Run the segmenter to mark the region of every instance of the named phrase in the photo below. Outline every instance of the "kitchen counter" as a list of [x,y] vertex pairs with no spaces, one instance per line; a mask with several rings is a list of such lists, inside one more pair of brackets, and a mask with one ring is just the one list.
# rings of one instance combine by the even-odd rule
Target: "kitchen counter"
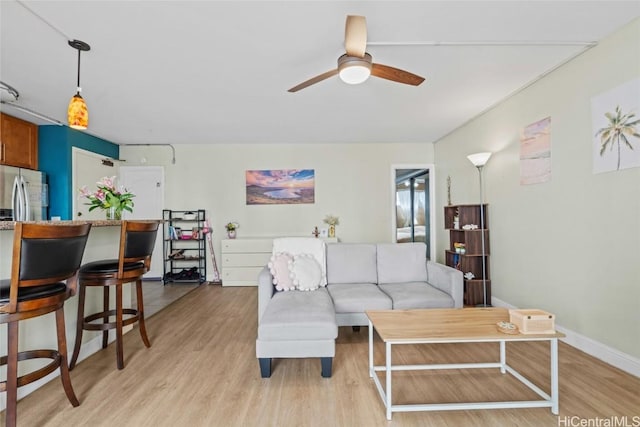
[[[88,223],[92,224],[92,228],[95,227],[116,226],[120,226],[121,222],[120,220],[76,220],[54,221],[46,220],[48,221],[29,221],[29,223],[44,224],[59,225],[63,225],[84,224]],[[13,230],[15,227],[15,221],[0,221],[0,230]],[[161,223],[164,221],[160,219],[151,219],[147,220],[137,220],[135,221],[152,222],[156,222]]]

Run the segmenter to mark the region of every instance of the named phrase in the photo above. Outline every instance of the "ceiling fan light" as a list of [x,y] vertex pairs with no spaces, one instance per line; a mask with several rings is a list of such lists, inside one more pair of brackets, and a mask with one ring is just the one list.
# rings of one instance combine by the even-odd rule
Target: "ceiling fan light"
[[362,83],[368,79],[370,75],[370,68],[362,65],[355,64],[353,65],[348,65],[340,70],[339,75],[342,81],[349,84],[358,84]]
[[365,53],[363,58],[351,56],[346,54],[341,56],[338,60],[338,69],[341,80],[349,84],[358,84],[362,83],[368,79],[371,73],[372,59],[371,55]]
[[86,130],[88,126],[88,110],[85,101],[78,91],[71,99],[68,108],[68,124],[70,128],[81,130]]

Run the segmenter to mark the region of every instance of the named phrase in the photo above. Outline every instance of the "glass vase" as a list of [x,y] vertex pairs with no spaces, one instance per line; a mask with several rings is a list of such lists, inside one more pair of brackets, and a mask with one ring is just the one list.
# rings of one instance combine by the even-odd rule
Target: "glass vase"
[[106,214],[106,219],[109,220],[121,220],[122,218],[122,211],[113,207],[112,207],[105,210]]
[[335,225],[330,225],[329,228],[328,232],[328,236],[331,238],[335,237]]

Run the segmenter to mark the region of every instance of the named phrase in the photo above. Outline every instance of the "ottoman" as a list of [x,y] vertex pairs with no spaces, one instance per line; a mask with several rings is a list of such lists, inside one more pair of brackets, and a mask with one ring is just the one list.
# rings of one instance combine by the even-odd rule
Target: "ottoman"
[[271,374],[271,358],[300,358],[319,357],[321,361],[321,376],[331,378],[332,360],[335,354],[335,340],[338,334],[338,329],[333,302],[325,288],[321,288],[314,291],[299,291],[277,292],[267,306],[260,320],[258,330],[258,337],[256,341],[256,355],[259,360],[262,378],[268,378]]

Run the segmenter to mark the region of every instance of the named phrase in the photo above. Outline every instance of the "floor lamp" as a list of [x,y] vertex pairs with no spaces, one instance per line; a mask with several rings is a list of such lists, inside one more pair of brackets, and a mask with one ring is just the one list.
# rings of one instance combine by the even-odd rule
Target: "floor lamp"
[[485,165],[488,161],[492,154],[491,152],[482,152],[469,155],[467,157],[478,170],[479,174],[480,196],[481,201],[480,208],[480,219],[481,241],[482,267],[483,297],[483,303],[478,306],[486,307],[491,306],[487,304],[486,274],[485,237],[484,204],[484,197],[482,177],[482,172]]

